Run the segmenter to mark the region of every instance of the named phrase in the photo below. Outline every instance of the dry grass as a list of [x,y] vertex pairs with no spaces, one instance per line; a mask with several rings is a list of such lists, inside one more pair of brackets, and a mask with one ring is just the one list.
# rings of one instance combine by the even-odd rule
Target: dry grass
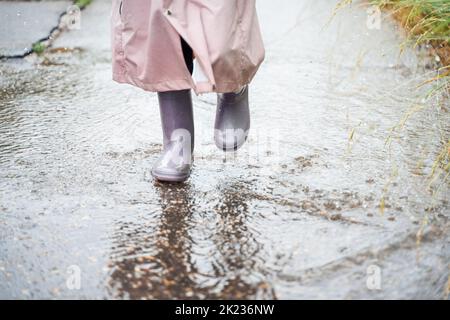
[[[450,66],[450,1],[446,0],[371,0],[370,4],[377,5],[382,9],[386,9],[390,11],[392,15],[408,33],[408,42],[416,46],[425,44],[429,45],[434,54],[439,57],[443,67]],[[447,74],[450,72],[446,70]]]

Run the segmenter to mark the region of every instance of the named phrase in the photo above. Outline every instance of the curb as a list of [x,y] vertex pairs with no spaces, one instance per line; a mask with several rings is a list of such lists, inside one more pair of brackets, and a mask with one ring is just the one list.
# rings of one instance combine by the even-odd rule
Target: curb
[[[0,60],[22,59],[30,55],[35,52],[34,46],[43,43],[48,42],[45,45],[45,49],[51,46],[52,41],[57,38],[62,31],[61,25],[65,17],[70,15],[67,10],[59,15],[57,23],[49,32],[48,35],[36,41],[32,44],[30,49],[21,54],[13,55],[0,55]],[[73,6],[76,6],[81,11],[85,9],[90,3],[90,2],[81,5],[77,4],[81,1],[77,0],[73,0]]]

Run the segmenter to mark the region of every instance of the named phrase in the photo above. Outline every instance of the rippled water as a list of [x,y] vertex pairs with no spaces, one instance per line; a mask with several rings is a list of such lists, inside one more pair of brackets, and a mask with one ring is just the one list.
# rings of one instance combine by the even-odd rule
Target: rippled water
[[[195,97],[196,145],[194,171],[188,182],[177,186],[157,183],[150,177],[150,169],[160,150],[162,138],[156,95],[111,82],[108,36],[108,1],[97,1],[84,13],[82,30],[64,34],[53,47],[75,47],[75,51],[54,50],[42,59],[2,63],[0,69],[0,297],[7,298],[324,298],[443,298],[449,273],[449,189],[445,184],[433,195],[427,187],[431,165],[449,129],[448,105],[421,99],[430,87],[417,87],[433,75],[429,60],[410,50],[398,55],[402,36],[390,21],[384,19],[381,30],[367,30],[365,7],[355,6],[339,13],[330,21],[334,3],[329,1],[258,1],[259,11],[268,57],[251,87],[252,131],[248,144],[236,154],[225,155],[213,144],[214,94]],[[367,289],[367,268],[373,264],[382,271],[381,291]],[[410,109],[422,103],[430,106],[411,115],[403,129],[394,131],[386,144],[390,131]],[[66,284],[72,265],[81,271],[81,289],[71,291]],[[384,214],[379,208],[384,198]]]

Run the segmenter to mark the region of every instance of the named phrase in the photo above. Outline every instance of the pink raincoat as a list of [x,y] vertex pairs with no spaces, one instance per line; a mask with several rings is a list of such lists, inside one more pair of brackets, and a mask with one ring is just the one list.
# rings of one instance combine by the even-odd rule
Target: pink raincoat
[[[112,23],[112,41],[113,79],[118,82],[132,84],[145,90],[159,92],[192,88],[197,94],[208,92],[234,92],[251,81],[264,58],[264,48],[255,7],[255,0],[113,0]],[[201,69],[202,79],[195,81],[187,68],[183,55],[180,36],[190,45],[196,58],[196,63]]]

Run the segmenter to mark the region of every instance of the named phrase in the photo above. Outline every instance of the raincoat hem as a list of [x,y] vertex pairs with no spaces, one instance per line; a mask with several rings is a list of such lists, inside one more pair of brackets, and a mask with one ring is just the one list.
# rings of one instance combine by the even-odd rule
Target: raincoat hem
[[123,73],[113,73],[113,80],[117,82],[117,83],[121,83],[130,84],[140,88],[146,91],[155,92],[160,92],[181,90],[190,89],[192,88],[191,81],[190,79],[181,79],[151,83],[144,83],[138,80]]
[[165,81],[150,83],[145,83],[126,74],[126,72],[121,73],[117,72],[113,74],[113,80],[118,83],[122,83],[129,84],[136,86],[146,91],[155,92],[175,91],[180,90],[193,89],[197,95],[207,93],[215,92],[220,93],[224,93],[235,92],[237,91],[248,83],[240,84],[235,83],[237,82],[225,82],[221,84],[215,85],[208,82],[200,82],[194,85],[192,83],[192,79],[180,79]]

